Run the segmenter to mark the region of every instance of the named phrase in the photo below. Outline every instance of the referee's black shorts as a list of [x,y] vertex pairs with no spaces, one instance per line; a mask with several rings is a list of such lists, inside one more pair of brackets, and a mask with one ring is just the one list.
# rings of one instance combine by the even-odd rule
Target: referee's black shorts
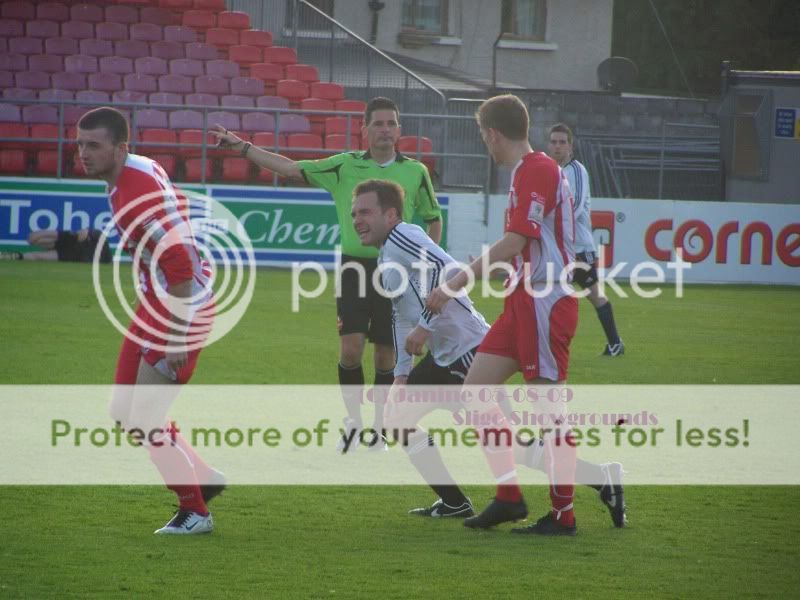
[[[576,261],[577,265],[573,272],[573,281],[583,289],[590,288],[598,282],[598,274],[596,268],[597,260],[594,252],[584,252],[576,254]],[[581,263],[585,263],[589,267],[581,266]]]
[[[372,343],[390,346],[394,344],[392,328],[392,307],[391,300],[378,292],[372,282],[373,274],[377,268],[377,259],[355,257],[342,254],[342,266],[340,287],[341,295],[336,299],[339,335],[357,333],[365,334]],[[365,294],[360,294],[359,285],[360,274],[353,268],[345,268],[348,262],[358,263],[364,267],[365,277]]]

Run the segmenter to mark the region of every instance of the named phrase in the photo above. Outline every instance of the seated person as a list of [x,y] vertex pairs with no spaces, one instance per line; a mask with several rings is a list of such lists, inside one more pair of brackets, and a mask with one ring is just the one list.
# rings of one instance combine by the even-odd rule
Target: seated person
[[[76,232],[70,231],[42,230],[35,231],[30,234],[28,239],[29,245],[41,247],[43,251],[22,252],[14,251],[0,253],[0,259],[13,260],[31,260],[81,262],[92,262],[97,244],[101,241],[102,232],[95,229],[82,229]],[[111,252],[106,238],[103,242],[103,247],[100,253],[100,263],[111,263]]]

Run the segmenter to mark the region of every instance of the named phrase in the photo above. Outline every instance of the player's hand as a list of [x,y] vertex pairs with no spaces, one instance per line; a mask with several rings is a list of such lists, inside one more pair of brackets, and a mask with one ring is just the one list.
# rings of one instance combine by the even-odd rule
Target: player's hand
[[217,139],[217,147],[224,150],[233,149],[244,143],[244,141],[240,138],[217,123],[209,132]]
[[418,325],[408,335],[405,342],[405,350],[410,354],[419,356],[423,355],[424,347],[430,334],[430,331]]
[[176,372],[188,364],[188,355],[184,343],[168,342],[165,354],[165,360],[167,365],[172,371]]
[[437,314],[441,313],[444,307],[451,297],[443,288],[441,285],[431,291],[426,300],[426,308],[432,313]]

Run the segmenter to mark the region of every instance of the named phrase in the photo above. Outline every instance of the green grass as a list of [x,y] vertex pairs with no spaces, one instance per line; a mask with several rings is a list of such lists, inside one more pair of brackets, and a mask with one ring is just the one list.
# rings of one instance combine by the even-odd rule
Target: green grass
[[[466,531],[459,522],[432,522],[407,517],[404,510],[432,499],[424,487],[236,486],[215,502],[215,534],[189,539],[157,539],[151,533],[168,515],[173,496],[159,487],[99,487],[5,487],[0,490],[0,598],[226,597],[309,598],[518,598],[538,594],[549,597],[789,597],[799,588],[800,490],[796,487],[629,487],[630,526],[616,531],[592,490],[578,489],[579,536],[574,539],[532,539],[508,535],[508,526],[485,532]],[[797,384],[796,335],[800,328],[797,288],[693,286],[678,300],[669,288],[658,300],[613,299],[618,322],[629,352],[622,360],[601,359],[602,331],[587,302],[582,301],[579,331],[573,343],[570,377],[572,383]],[[121,337],[104,319],[94,297],[89,269],[82,265],[0,263],[3,309],[0,324],[0,382],[7,384],[110,383]],[[242,322],[229,336],[204,351],[193,383],[335,383],[338,350],[333,296],[302,301],[300,314],[290,313],[289,274],[283,271],[259,270],[254,301]],[[535,517],[546,504],[546,487],[525,490]],[[500,313],[500,300],[476,300],[490,322]],[[472,486],[466,490],[481,507],[492,489]]]

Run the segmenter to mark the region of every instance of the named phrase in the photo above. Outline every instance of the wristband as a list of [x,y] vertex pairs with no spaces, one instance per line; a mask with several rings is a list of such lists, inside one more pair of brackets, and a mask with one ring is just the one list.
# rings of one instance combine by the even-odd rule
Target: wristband
[[241,151],[240,152],[240,156],[246,158],[247,154],[249,150],[252,145],[250,142],[245,142],[243,147]]

